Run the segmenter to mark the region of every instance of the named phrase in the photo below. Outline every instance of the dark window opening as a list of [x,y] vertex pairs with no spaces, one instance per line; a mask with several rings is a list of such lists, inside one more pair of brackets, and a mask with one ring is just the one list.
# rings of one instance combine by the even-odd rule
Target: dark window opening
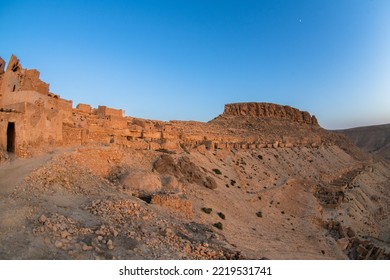
[[14,72],[15,72],[19,69],[19,65],[17,63],[13,65],[11,70]]
[[142,195],[144,196],[139,196],[139,200],[140,199],[144,201],[149,204],[152,202],[152,196],[150,195]]
[[7,131],[7,152],[14,153],[15,153],[15,125],[13,122],[9,122],[8,124]]
[[13,85],[12,93],[13,91],[14,93],[16,89],[16,85]]

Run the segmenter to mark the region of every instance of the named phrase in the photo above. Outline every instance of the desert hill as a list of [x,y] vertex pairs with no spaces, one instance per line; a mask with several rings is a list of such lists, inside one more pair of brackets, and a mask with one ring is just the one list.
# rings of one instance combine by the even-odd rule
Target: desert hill
[[73,108],[71,102],[49,92],[49,85],[39,80],[39,72],[22,68],[17,58],[12,56],[5,73],[0,64],[0,259],[322,259],[390,259],[390,165],[357,148],[347,136],[322,129],[312,114],[288,106],[266,103],[241,103],[227,104],[221,114],[209,122],[148,120],[123,115],[124,111],[101,106],[95,109],[85,103]]
[[[227,259],[243,258],[258,259],[264,258],[275,259],[378,259],[389,258],[389,181],[389,166],[371,159],[354,155],[335,144],[345,139],[317,127],[305,127],[291,123],[287,125],[274,119],[277,124],[272,131],[274,137],[293,126],[306,136],[318,130],[318,135],[334,141],[327,144],[282,147],[275,143],[264,147],[159,150],[159,151],[121,147],[116,145],[92,145],[56,150],[43,156],[25,160],[15,159],[1,165],[1,237],[0,256],[5,259]],[[263,121],[259,118],[249,124],[247,117],[222,116],[203,126],[214,126],[228,134],[237,128],[248,136],[264,133],[256,127]],[[15,171],[32,162],[33,168],[19,175],[28,174],[23,181],[13,186],[8,177],[18,175]]]
[[390,160],[390,124],[386,124],[382,125],[368,126],[334,131],[346,135],[353,140],[356,145],[367,152],[379,155],[388,160]]

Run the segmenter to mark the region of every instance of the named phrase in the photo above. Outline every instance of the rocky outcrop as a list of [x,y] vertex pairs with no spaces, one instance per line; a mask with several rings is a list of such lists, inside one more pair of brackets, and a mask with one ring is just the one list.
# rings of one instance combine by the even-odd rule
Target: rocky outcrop
[[177,164],[171,156],[167,155],[162,155],[153,165],[153,170],[163,175],[172,175],[177,177],[181,180],[188,183],[192,183],[211,189],[217,188],[217,184],[215,180],[211,177],[204,173],[198,166],[191,162],[189,158],[184,156],[178,159]]
[[302,123],[318,126],[318,123],[316,117],[305,111],[301,111],[295,108],[288,106],[279,105],[270,103],[238,103],[226,104],[223,115],[240,116],[247,116],[261,118],[268,118],[280,120],[285,120],[293,122]]

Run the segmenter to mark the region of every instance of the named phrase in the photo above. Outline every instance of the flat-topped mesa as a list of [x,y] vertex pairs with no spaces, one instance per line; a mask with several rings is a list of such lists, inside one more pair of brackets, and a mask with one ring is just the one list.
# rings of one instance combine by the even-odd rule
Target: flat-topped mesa
[[267,118],[281,120],[285,120],[293,122],[318,126],[318,122],[315,116],[311,116],[308,112],[299,110],[295,108],[289,106],[285,106],[271,103],[261,103],[251,102],[249,103],[238,103],[226,104],[225,106],[223,115],[238,116],[247,116],[261,118]]

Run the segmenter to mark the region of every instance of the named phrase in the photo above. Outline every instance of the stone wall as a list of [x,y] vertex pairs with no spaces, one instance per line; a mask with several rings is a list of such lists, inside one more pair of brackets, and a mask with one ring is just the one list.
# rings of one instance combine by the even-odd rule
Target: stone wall
[[0,74],[3,74],[4,72],[5,66],[5,62],[0,56]]
[[78,104],[76,107],[79,111],[90,114],[92,113],[92,107],[90,105],[86,104]]
[[97,115],[102,118],[109,116],[124,117],[124,111],[119,109],[115,109],[104,106],[98,106],[97,111]]

